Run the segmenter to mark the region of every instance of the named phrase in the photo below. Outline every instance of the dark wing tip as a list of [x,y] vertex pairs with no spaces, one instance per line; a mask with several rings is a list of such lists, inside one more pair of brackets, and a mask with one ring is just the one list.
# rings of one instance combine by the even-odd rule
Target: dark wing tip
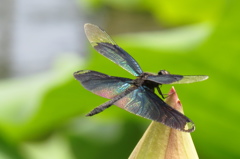
[[84,29],[88,27],[89,26],[96,26],[93,24],[89,23],[85,23],[84,25]]
[[111,38],[104,30],[99,27],[99,26],[88,23],[87,22],[84,26],[85,33],[89,41],[93,47],[99,43],[104,42],[102,43],[107,43],[116,44]]
[[74,71],[73,75],[77,80],[79,76],[86,73],[91,72],[88,70],[80,70],[75,72]]
[[102,28],[96,25],[89,23],[85,23],[84,25],[84,29],[85,31],[91,29],[89,30],[96,29],[101,29],[99,30],[104,31]]
[[209,76],[205,75],[184,75],[182,79],[172,83],[173,84],[182,84],[191,83],[203,81],[209,78]]
[[189,122],[187,122],[182,130],[182,131],[187,132],[191,132],[195,131],[195,126],[193,122],[191,121]]
[[[180,131],[187,132],[189,133],[195,131],[195,124],[188,118],[184,115],[183,114],[179,114],[180,112],[172,116],[176,118],[167,118],[169,119],[173,119],[168,121],[167,122],[162,120],[162,118],[159,118],[158,120],[154,120],[161,123],[165,125],[170,127],[171,128],[176,129]],[[171,111],[178,112],[177,110],[173,110]]]
[[93,24],[89,23],[85,23],[84,25],[84,29],[85,31],[90,29],[93,28],[99,28],[99,27]]
[[90,25],[94,25],[90,23],[85,23],[84,25],[84,29],[85,28]]
[[209,76],[205,75],[199,75],[199,80],[197,81],[201,81],[206,80],[210,77]]

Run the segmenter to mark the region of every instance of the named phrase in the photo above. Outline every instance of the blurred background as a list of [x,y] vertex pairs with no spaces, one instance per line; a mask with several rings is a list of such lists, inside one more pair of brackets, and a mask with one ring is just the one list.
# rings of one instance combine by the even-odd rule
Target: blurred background
[[[107,100],[97,96],[86,90],[72,76],[73,72],[84,69],[94,70],[114,76],[133,78],[129,73],[99,54],[90,47],[83,30],[84,23],[93,23],[105,29],[119,45],[132,55],[146,72],[157,72],[162,69],[169,70],[172,74],[193,75],[209,75],[209,80],[202,82],[183,85],[175,85],[186,115],[196,123],[196,130],[192,135],[199,157],[205,159],[217,158],[222,159],[229,159],[240,158],[239,139],[240,130],[239,123],[240,119],[239,84],[240,78],[239,71],[240,49],[240,1],[234,0],[180,0],[174,1],[150,0],[79,0],[75,1],[61,0],[1,0],[0,11],[0,148],[0,159],[94,159],[98,158],[111,159],[120,159],[127,158],[141,137],[151,121],[131,114],[115,106],[93,117],[85,117],[86,113]],[[163,85],[162,90],[166,94],[172,85]]]

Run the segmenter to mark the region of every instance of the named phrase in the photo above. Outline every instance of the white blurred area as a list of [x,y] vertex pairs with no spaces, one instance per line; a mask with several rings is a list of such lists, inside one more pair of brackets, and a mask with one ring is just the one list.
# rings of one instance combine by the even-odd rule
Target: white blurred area
[[76,54],[80,55],[84,53],[85,40],[85,36],[83,36],[84,15],[81,11],[81,7],[76,1],[62,0],[8,0],[1,0],[0,11],[0,78],[15,77],[20,77],[43,71],[50,69],[53,62],[58,56],[65,53],[70,54]]

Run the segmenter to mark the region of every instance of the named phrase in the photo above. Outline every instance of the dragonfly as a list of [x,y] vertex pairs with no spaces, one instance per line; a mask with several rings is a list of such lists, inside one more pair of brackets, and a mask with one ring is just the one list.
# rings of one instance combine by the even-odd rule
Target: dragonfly
[[[187,117],[167,104],[163,101],[164,97],[159,87],[164,84],[178,84],[191,83],[205,80],[209,77],[205,75],[179,75],[171,74],[165,70],[161,70],[156,74],[145,72],[144,73],[136,60],[124,50],[116,44],[108,34],[98,26],[88,23],[84,25],[85,33],[89,41],[96,51],[98,52],[136,77],[136,79],[132,79],[107,75],[93,70],[81,70],[74,73],[74,76],[76,80],[80,81],[84,88],[99,96],[110,99],[110,100],[95,108],[85,116],[92,116],[99,113],[113,105],[115,105],[129,112],[148,119],[159,122],[169,127],[185,132],[192,132],[196,129],[194,123]],[[161,99],[154,91],[156,90],[160,93]]]

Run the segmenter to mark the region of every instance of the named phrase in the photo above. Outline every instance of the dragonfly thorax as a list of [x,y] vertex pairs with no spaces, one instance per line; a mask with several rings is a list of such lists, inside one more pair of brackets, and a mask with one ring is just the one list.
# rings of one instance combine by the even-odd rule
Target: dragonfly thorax
[[142,85],[143,85],[144,82],[147,78],[149,74],[150,73],[143,72],[145,73],[143,73],[134,80],[133,81],[134,85],[138,86],[138,87]]
[[145,72],[141,74],[137,79],[133,80],[134,86],[135,84],[138,88],[139,87],[144,85],[148,87],[149,89],[154,90],[154,88],[158,86],[159,84],[155,82],[147,80],[147,79],[149,75],[153,75],[153,74],[146,72]]

